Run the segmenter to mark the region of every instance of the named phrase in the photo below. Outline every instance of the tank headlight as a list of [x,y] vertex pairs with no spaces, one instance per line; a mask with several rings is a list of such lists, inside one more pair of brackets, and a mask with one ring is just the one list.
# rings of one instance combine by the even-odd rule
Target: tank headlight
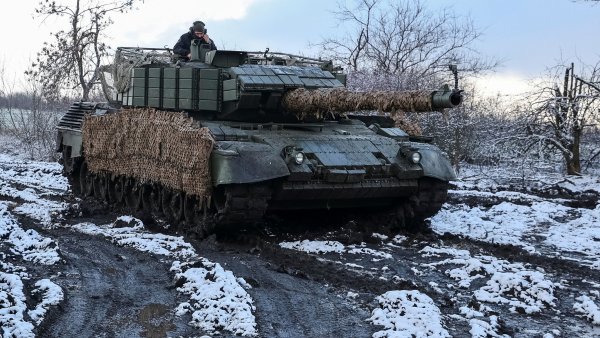
[[295,163],[299,165],[303,163],[305,158],[305,156],[303,152],[298,152],[294,155],[294,159]]
[[411,161],[415,164],[416,164],[420,163],[421,159],[421,154],[419,152],[415,152],[410,155],[410,157]]

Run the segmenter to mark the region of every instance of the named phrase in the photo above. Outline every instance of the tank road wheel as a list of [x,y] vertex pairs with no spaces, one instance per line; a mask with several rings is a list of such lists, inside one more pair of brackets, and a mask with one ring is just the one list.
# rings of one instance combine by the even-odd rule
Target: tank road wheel
[[[434,215],[439,211],[446,200],[449,186],[448,182],[428,177],[424,177],[419,180],[419,189],[418,193],[410,198],[408,202],[398,207],[398,223],[412,229],[418,229],[423,228],[425,219]],[[403,219],[399,219],[401,214]]]
[[122,204],[124,193],[124,179],[120,176],[113,176],[108,185],[108,196],[110,203],[118,205]]
[[126,206],[134,211],[140,210],[141,205],[141,191],[140,187],[135,180],[131,179],[126,179],[124,186],[124,197]]
[[197,197],[196,196],[188,195],[186,193],[185,199],[184,197],[183,212],[184,220],[188,226],[192,226],[199,223],[202,217],[201,211],[202,213],[202,208]]
[[209,200],[205,199],[201,199],[196,196],[186,196],[184,200],[184,214],[185,226],[183,230],[188,236],[199,239],[202,239],[214,232],[216,224],[216,213],[218,212],[216,207],[209,207]]
[[159,189],[157,185],[152,184],[144,184],[142,188],[142,207],[145,212],[152,214],[161,214],[161,205]]
[[162,207],[161,192],[161,187],[155,184],[147,186],[149,190],[148,199],[148,204],[152,211],[160,215],[163,211]]
[[415,213],[415,217],[424,219],[435,215],[446,201],[448,192],[449,184],[448,182],[430,178],[422,178],[419,183],[419,194],[417,203],[413,203],[413,209]]
[[170,204],[172,217],[176,222],[178,222],[183,219],[184,209],[184,203],[185,193],[184,193],[180,191],[175,191],[172,195]]
[[88,197],[92,195],[94,191],[93,178],[93,174],[89,173],[87,162],[84,161],[81,165],[79,173],[80,181],[80,191],[83,197]]
[[108,186],[107,188],[108,177],[106,174],[100,173],[102,174],[95,174],[93,180],[93,185],[94,197],[99,200],[103,201],[107,201],[108,199]]
[[160,190],[161,207],[162,211],[166,218],[168,222],[172,222],[173,221],[171,217],[172,216],[170,202],[171,204],[171,201],[172,193],[170,189],[163,187]]
[[164,214],[168,221],[174,225],[178,223],[182,219],[183,215],[183,194],[178,191],[174,191],[168,188],[163,188],[161,192],[161,200],[162,210]]

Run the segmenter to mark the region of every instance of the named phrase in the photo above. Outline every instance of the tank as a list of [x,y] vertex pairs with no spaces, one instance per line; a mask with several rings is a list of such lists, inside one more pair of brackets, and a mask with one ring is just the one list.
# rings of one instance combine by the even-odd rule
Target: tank
[[424,220],[439,211],[447,196],[448,183],[457,177],[447,157],[426,137],[412,134],[394,124],[391,117],[398,112],[432,111],[455,107],[462,102],[461,90],[444,86],[440,90],[385,92],[351,92],[345,88],[345,74],[331,62],[282,53],[219,50],[209,51],[193,44],[191,61],[176,60],[166,49],[121,47],[117,49],[112,74],[116,94],[109,102],[74,102],[57,127],[57,149],[62,153],[62,162],[75,194],[82,197],[94,197],[109,203],[164,216],[171,224],[177,224],[185,231],[202,237],[221,227],[234,227],[261,221],[267,214],[319,210],[350,210],[368,214],[384,214],[393,226],[422,227]]

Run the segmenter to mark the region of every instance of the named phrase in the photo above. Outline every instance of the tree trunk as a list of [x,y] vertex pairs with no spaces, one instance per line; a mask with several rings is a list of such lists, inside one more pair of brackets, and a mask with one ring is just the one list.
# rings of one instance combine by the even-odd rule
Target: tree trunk
[[577,130],[573,130],[573,141],[571,150],[572,156],[567,162],[567,175],[581,175],[580,151],[581,131]]

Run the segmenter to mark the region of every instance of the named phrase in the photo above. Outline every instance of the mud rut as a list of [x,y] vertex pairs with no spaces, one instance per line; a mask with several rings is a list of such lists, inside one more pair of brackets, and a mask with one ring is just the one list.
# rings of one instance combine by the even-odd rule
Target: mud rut
[[[328,254],[314,255],[282,248],[277,244],[286,240],[335,240],[347,245],[366,242],[368,248],[381,249],[384,243],[372,237],[373,224],[356,224],[352,222],[331,228],[302,220],[286,224],[267,224],[266,229],[247,229],[235,236],[212,236],[203,240],[189,239],[200,255],[219,263],[239,277],[244,277],[253,288],[248,291],[254,301],[258,329],[260,337],[368,337],[380,329],[365,321],[375,306],[375,297],[389,290],[419,290],[432,298],[445,316],[443,322],[453,337],[470,337],[468,322],[449,317],[458,314],[460,306],[476,303],[471,292],[446,287],[454,282],[441,271],[434,270],[418,273],[411,269],[415,263],[431,263],[418,252],[424,246],[438,244],[479,254],[491,255],[515,263],[523,263],[534,269],[542,269],[553,281],[563,280],[564,287],[555,289],[558,306],[530,315],[512,313],[503,305],[493,307],[501,321],[498,333],[516,337],[539,337],[534,332],[548,332],[558,328],[564,336],[600,336],[600,331],[583,319],[573,316],[572,297],[588,292],[590,285],[582,280],[600,283],[600,272],[570,261],[530,254],[517,247],[479,242],[456,236],[400,231],[410,244],[391,247],[392,260],[374,261],[369,256]],[[190,318],[173,316],[173,310],[181,300],[174,288],[172,277],[168,271],[170,264],[162,258],[119,247],[101,238],[81,234],[64,229],[41,230],[25,217],[21,217],[22,226],[34,228],[57,241],[66,264],[52,268],[61,272],[56,281],[65,291],[65,301],[49,315],[39,330],[39,337],[73,337],[78,336],[112,337],[121,336],[136,337],[192,336],[200,333],[185,324]],[[67,223],[89,221],[102,225],[121,214],[93,202],[82,209],[82,215],[64,215]],[[343,264],[361,262],[362,270]],[[356,297],[346,297],[349,292],[356,293]],[[431,282],[437,283],[438,289],[431,286]]]

